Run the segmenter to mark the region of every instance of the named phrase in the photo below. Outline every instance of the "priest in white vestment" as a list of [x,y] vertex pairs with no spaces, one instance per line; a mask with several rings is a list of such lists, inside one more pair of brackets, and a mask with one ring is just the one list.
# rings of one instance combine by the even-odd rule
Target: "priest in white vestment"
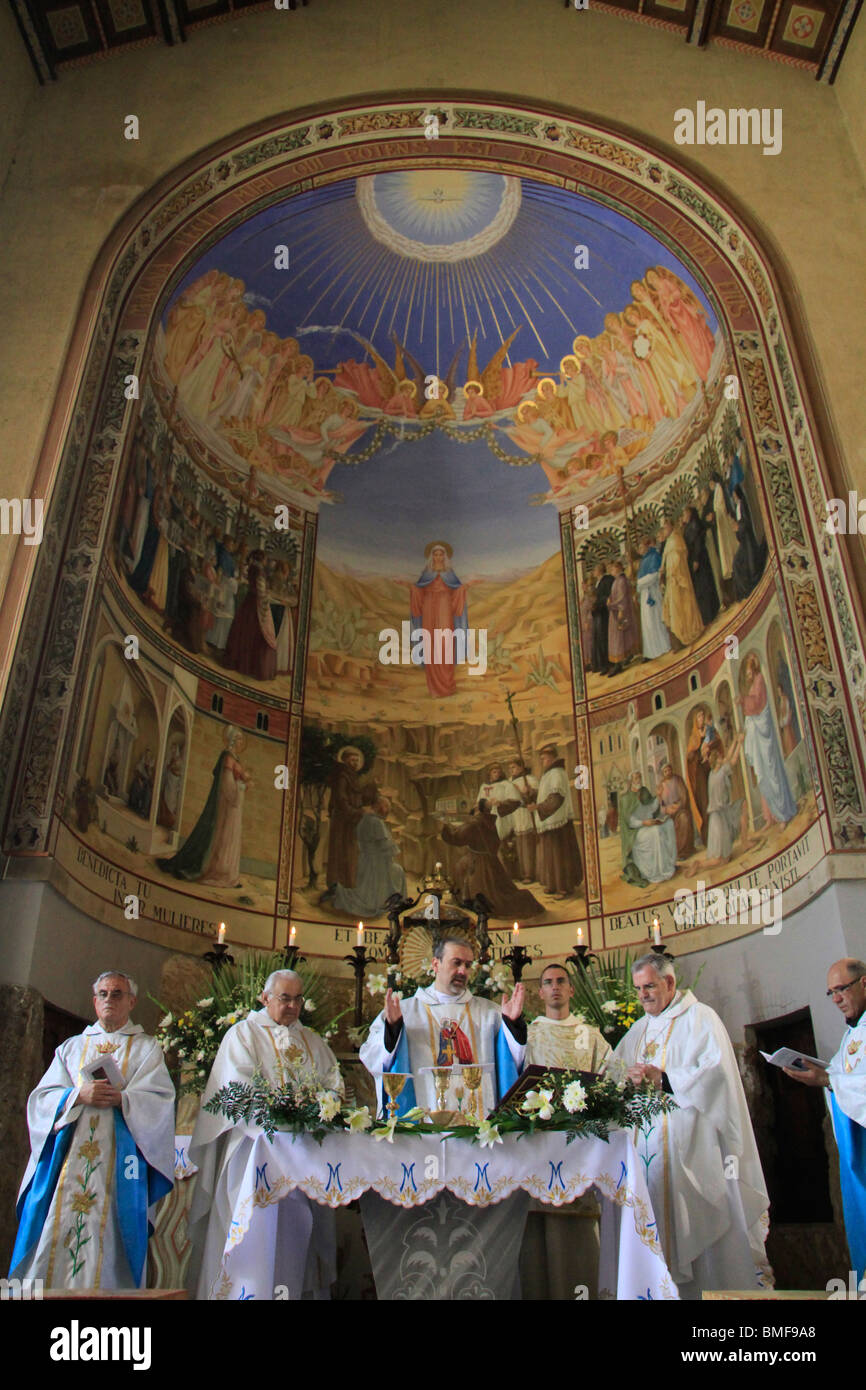
[[[302,978],[294,971],[278,971],[268,977],[260,997],[265,1007],[232,1026],[223,1038],[210,1074],[189,1148],[190,1161],[199,1169],[190,1216],[191,1255],[188,1282],[199,1300],[213,1300],[221,1297],[223,1254],[249,1150],[260,1131],[203,1109],[207,1101],[232,1081],[249,1082],[257,1072],[271,1082],[281,1083],[292,1069],[314,1073],[323,1090],[343,1094],[343,1085],[336,1057],[320,1036],[299,1023],[304,1000]],[[330,1209],[312,1202],[298,1190],[280,1200],[272,1287],[287,1289],[290,1300],[305,1297],[327,1298],[336,1275],[335,1217]]]
[[801,1068],[784,1068],[787,1075],[807,1085],[827,1087],[840,1165],[840,1176],[846,1232],[852,1264],[859,1282],[866,1274],[866,962],[853,958],[845,958],[832,965],[828,973],[827,992],[842,1014],[847,1026],[839,1047],[826,1070],[807,1063]]
[[[399,1116],[418,1105],[431,1110],[440,1109],[431,1072],[423,1068],[470,1063],[490,1064],[483,1074],[481,1100],[484,1113],[489,1113],[517,1078],[525,1063],[526,1023],[521,1017],[525,992],[523,984],[516,984],[512,996],[503,996],[501,1008],[488,999],[470,994],[466,983],[475,952],[463,939],[442,935],[433,947],[434,982],[404,1001],[389,988],[384,1009],[373,1022],[367,1039],[360,1051],[360,1060],[376,1078],[378,1102],[382,1109],[382,1073],[390,1071],[413,1074],[396,1103]],[[446,1108],[457,1108],[454,1085],[459,1079],[459,1065],[446,1096]]]
[[96,1023],[60,1045],[48,1070],[27,1102],[32,1153],[18,1199],[19,1227],[10,1270],[11,1277],[42,1280],[46,1288],[89,1290],[137,1289],[145,1286],[147,1243],[157,1202],[172,1189],[174,1178],[174,1089],[158,1043],[129,1019],[138,994],[134,979],[112,970],[99,976],[93,986]]
[[618,1044],[609,1065],[621,1060],[634,1084],[647,1080],[673,1096],[679,1109],[655,1118],[647,1135],[638,1135],[638,1149],[646,1164],[649,1189],[664,1255],[682,1299],[699,1299],[703,1290],[744,1290],[756,1288],[767,1269],[764,1247],[769,1201],[734,1051],[720,1018],[690,992],[678,990],[673,967],[663,956],[651,953],[633,962],[633,978],[645,1013]]
[[545,1012],[531,1022],[528,1029],[526,1065],[540,1065],[561,1069],[600,1072],[604,1061],[611,1054],[611,1047],[598,1029],[570,1011],[570,1003],[575,991],[565,966],[550,964],[543,970],[539,985],[539,993]]

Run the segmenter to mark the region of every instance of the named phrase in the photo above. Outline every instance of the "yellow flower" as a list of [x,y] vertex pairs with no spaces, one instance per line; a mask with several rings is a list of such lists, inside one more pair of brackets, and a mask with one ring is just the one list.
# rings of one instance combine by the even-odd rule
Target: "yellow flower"
[[101,1150],[99,1143],[89,1139],[79,1146],[79,1154],[86,1160],[91,1162],[100,1156]]
[[96,1194],[85,1191],[74,1195],[71,1203],[73,1211],[86,1215],[88,1214],[96,1200]]

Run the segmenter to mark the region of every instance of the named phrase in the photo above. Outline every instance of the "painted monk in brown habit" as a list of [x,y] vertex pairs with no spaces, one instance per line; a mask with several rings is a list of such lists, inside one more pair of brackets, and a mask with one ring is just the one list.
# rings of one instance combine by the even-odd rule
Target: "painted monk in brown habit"
[[481,798],[469,819],[463,826],[442,825],[440,833],[445,844],[466,847],[466,852],[455,865],[458,882],[464,898],[470,899],[481,893],[490,901],[494,917],[510,919],[527,919],[542,913],[544,908],[529,891],[517,887],[501,864],[498,855],[500,844],[495,817],[491,812],[489,800]]
[[356,831],[363,814],[361,796],[360,774],[363,764],[363,755],[358,748],[348,745],[340,750],[331,778],[331,791],[329,807],[329,838],[326,882],[329,888],[338,883],[349,889],[355,886],[358,860],[358,843]]

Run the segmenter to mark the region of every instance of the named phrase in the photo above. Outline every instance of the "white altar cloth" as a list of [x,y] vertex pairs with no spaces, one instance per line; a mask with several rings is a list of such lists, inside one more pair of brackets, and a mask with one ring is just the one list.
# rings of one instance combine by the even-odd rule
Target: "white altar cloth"
[[612,1130],[608,1142],[592,1138],[567,1144],[563,1132],[506,1137],[492,1149],[456,1138],[397,1136],[392,1143],[362,1134],[331,1134],[320,1145],[311,1139],[278,1132],[272,1144],[260,1130],[249,1129],[254,1145],[239,1148],[247,1158],[229,1186],[238,1193],[227,1237],[220,1278],[212,1296],[229,1300],[272,1300],[286,1295],[275,1293],[273,1279],[279,1203],[297,1189],[319,1204],[342,1206],[370,1191],[398,1207],[416,1208],[446,1190],[471,1207],[489,1207],[522,1190],[544,1203],[561,1207],[594,1186],[602,1197],[602,1251],[599,1287],[609,1297],[631,1300],[677,1299],[677,1289],[667,1269],[656,1232],[656,1224],[639,1156],[627,1131]]

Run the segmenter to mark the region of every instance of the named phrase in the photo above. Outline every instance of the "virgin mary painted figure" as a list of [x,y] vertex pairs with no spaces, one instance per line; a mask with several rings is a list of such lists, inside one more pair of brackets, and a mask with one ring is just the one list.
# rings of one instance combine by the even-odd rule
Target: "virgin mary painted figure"
[[[412,634],[421,629],[428,634],[428,642],[423,644],[431,659],[424,664],[429,695],[440,698],[457,694],[453,660],[433,660],[436,648],[432,637],[435,631],[467,631],[468,621],[466,586],[461,583],[449,563],[453,554],[452,546],[442,541],[433,541],[425,549],[426,566],[416,583],[410,587],[410,613]],[[414,664],[421,664],[424,655],[416,647],[411,655]],[[440,642],[438,649],[440,657],[447,657],[448,652]]]
[[239,887],[243,812],[246,790],[252,781],[237,757],[244,747],[244,734],[233,725],[228,725],[224,737],[226,748],[220,755],[214,768],[211,791],[199,818],[180,851],[173,858],[157,859],[157,867],[177,878],[227,888]]

